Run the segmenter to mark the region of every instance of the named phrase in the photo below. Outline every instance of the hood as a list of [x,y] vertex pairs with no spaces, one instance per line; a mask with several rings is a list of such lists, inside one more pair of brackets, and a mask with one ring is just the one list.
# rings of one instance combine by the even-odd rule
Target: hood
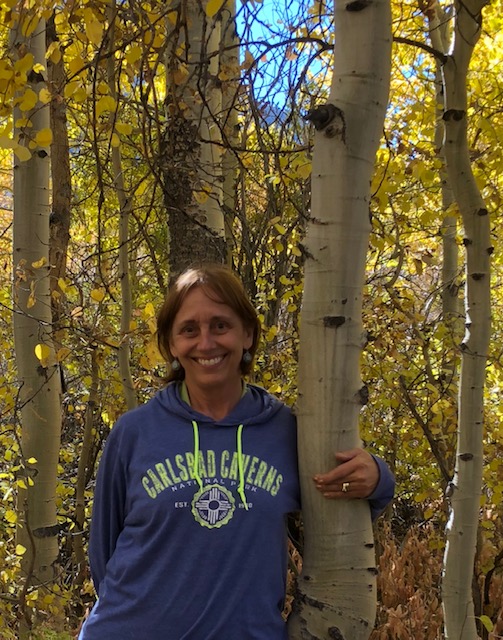
[[172,382],[156,394],[155,398],[167,410],[191,422],[195,420],[199,424],[217,424],[221,426],[234,428],[241,423],[245,426],[251,424],[258,425],[266,422],[283,407],[283,403],[271,395],[264,389],[256,385],[248,384],[245,392],[237,405],[224,419],[217,421],[195,410],[182,400],[179,383]]
[[243,428],[249,425],[259,425],[265,423],[281,409],[283,404],[260,387],[253,385],[248,385],[239,402],[229,415],[222,420],[217,421],[196,411],[181,398],[181,383],[172,382],[155,396],[157,400],[167,410],[185,420],[192,425],[193,435],[194,460],[192,473],[199,485],[201,493],[203,490],[203,482],[199,472],[199,461],[200,440],[199,429],[200,425],[209,424],[236,429],[236,448],[238,464],[239,481],[237,491],[244,507],[248,511],[248,505],[245,493],[244,460],[242,437]]

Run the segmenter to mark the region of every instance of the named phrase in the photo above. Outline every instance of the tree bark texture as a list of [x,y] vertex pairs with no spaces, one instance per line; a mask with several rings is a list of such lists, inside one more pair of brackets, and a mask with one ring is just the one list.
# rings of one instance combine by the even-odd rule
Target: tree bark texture
[[298,581],[297,597],[289,629],[291,640],[322,639],[363,640],[369,637],[374,624],[376,606],[375,555],[370,514],[366,501],[326,500],[314,489],[312,476],[334,467],[334,452],[359,446],[358,419],[360,410],[367,398],[367,390],[360,379],[359,360],[366,339],[362,324],[362,301],[369,234],[370,184],[388,101],[391,58],[391,14],[388,0],[378,0],[371,2],[335,2],[335,28],[334,73],[329,101],[309,115],[316,129],[312,178],[312,211],[306,238],[305,288],[301,316],[298,417],[299,425],[299,457],[305,542],[302,573]]
[[[130,330],[132,318],[132,297],[130,271],[130,233],[129,229],[132,209],[134,205],[134,195],[133,190],[128,190],[125,183],[120,146],[112,146],[111,151],[113,182],[119,205],[119,258],[121,302],[120,341],[118,349],[118,359],[119,371],[122,387],[128,410],[135,408],[138,403],[137,396],[130,365]],[[117,82],[113,52],[116,46],[115,37],[115,26],[114,19],[116,12],[115,2],[112,2],[108,11],[110,18],[109,43],[110,53],[107,63],[107,78],[110,94],[118,104]]]
[[218,77],[221,30],[219,15],[208,15],[208,0],[181,0],[174,8],[174,12],[168,19],[168,50],[166,56],[167,82],[166,113],[166,125],[161,153],[161,162],[164,181],[164,197],[168,215],[170,277],[172,281],[184,268],[195,262],[208,261],[225,263],[227,259],[223,208],[222,141],[221,129],[223,120],[221,84]]
[[446,529],[447,539],[444,561],[442,592],[446,640],[474,640],[478,637],[472,591],[472,582],[476,550],[483,468],[484,402],[485,370],[490,338],[490,257],[492,253],[489,215],[473,175],[470,159],[467,132],[467,76],[472,53],[481,32],[483,1],[455,2],[454,11],[455,20],[453,44],[443,66],[444,90],[445,155],[449,180],[463,219],[466,256],[465,283],[465,336],[461,345],[461,368],[459,400],[458,436],[454,477],[450,487],[450,515]]
[[[13,290],[15,354],[18,373],[23,471],[19,483],[17,541],[27,549],[22,558],[22,569],[28,584],[49,585],[55,577],[55,565],[58,555],[58,529],[56,509],[56,490],[61,426],[60,375],[52,343],[52,326],[49,253],[50,239],[49,223],[50,213],[49,181],[50,165],[49,148],[36,144],[36,133],[49,129],[49,105],[38,102],[32,109],[24,112],[22,98],[14,111],[14,122],[27,124],[26,128],[16,127],[14,134],[23,147],[30,148],[31,157],[22,161],[16,158],[14,172],[14,217],[13,240],[14,285]],[[21,36],[21,30],[12,31],[12,50],[21,58],[27,55],[33,56],[33,63],[27,73],[27,83],[19,92],[32,91],[38,95],[41,89],[46,88],[45,71],[45,24],[39,21],[31,36]]]

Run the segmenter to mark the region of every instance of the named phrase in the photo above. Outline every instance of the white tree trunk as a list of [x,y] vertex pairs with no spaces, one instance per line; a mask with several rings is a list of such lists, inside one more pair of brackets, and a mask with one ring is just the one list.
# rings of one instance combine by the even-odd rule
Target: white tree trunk
[[[27,128],[16,128],[14,134],[20,145],[15,162],[14,185],[13,261],[15,269],[13,294],[14,300],[14,332],[16,361],[20,386],[19,397],[22,424],[21,435],[22,452],[25,468],[19,482],[18,507],[18,542],[26,548],[22,561],[22,568],[28,584],[50,584],[55,575],[55,565],[58,555],[58,528],[55,502],[61,425],[60,378],[58,365],[55,360],[51,334],[52,326],[50,289],[49,232],[50,199],[49,194],[49,174],[50,166],[49,147],[36,144],[36,134],[49,128],[49,104],[38,103],[28,111],[21,110],[25,102],[22,98],[14,112],[14,121],[19,126],[28,119]],[[27,84],[19,90],[19,98],[29,90],[38,95],[45,86],[45,25],[41,20],[31,36],[23,38],[20,29],[15,32],[12,51],[20,57],[32,54],[35,58],[31,70],[27,71]],[[31,157],[20,162],[19,155],[25,149],[31,150]]]
[[316,128],[312,180],[312,209],[305,247],[306,252],[305,283],[301,320],[298,417],[299,425],[299,457],[305,542],[302,573],[299,579],[296,606],[290,621],[290,640],[313,639],[363,640],[369,637],[374,624],[376,601],[374,544],[369,509],[366,501],[333,501],[323,498],[313,485],[313,476],[334,467],[334,452],[359,446],[358,419],[367,394],[360,378],[359,361],[365,338],[362,322],[362,300],[369,233],[370,184],[388,102],[391,56],[391,14],[388,0],[370,2],[335,3],[335,69],[329,102],[310,115]]
[[[131,214],[134,204],[134,195],[132,190],[128,192],[125,184],[120,147],[112,145],[111,152],[114,185],[119,203],[119,259],[121,298],[120,342],[118,349],[118,357],[119,371],[124,395],[128,410],[137,407],[137,397],[130,366],[130,335],[132,315],[132,298],[129,259],[130,242],[129,225]],[[117,82],[115,68],[115,57],[113,53],[116,46],[115,39],[115,23],[116,9],[115,2],[111,2],[108,12],[110,22],[109,39],[109,56],[107,64],[107,78],[110,94],[118,106]],[[112,122],[115,117],[112,113]]]
[[453,46],[443,67],[445,109],[443,117],[445,124],[445,154],[449,179],[463,219],[466,255],[465,292],[466,316],[466,333],[463,341],[459,398],[459,418],[455,473],[450,489],[451,514],[448,523],[442,589],[446,640],[476,640],[477,634],[472,589],[474,562],[476,550],[482,480],[485,370],[490,334],[490,256],[492,252],[489,216],[472,173],[467,137],[467,74],[473,49],[477,42],[481,28],[481,14],[485,1],[470,0],[456,3],[454,9],[455,22]]

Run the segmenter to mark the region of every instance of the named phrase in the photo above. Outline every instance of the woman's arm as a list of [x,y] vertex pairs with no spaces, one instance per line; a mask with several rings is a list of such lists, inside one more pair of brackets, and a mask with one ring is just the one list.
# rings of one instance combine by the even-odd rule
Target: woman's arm
[[120,455],[120,430],[117,423],[107,439],[100,463],[97,475],[92,514],[89,545],[89,558],[91,573],[96,592],[99,596],[99,587],[105,575],[106,566],[115,549],[117,540],[123,528],[125,513],[126,487],[125,474]]

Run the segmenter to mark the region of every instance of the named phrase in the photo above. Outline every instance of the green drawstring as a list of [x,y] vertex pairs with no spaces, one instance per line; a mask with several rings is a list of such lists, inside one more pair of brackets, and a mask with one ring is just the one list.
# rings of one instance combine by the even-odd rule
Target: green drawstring
[[[242,447],[242,436],[243,424],[240,424],[237,430],[237,451],[239,478],[238,493],[245,509],[248,510],[248,508],[244,486],[245,488],[244,473],[244,465]],[[194,455],[193,474],[198,483],[201,492],[203,488],[203,483],[199,473],[199,434],[197,421],[192,421],[194,440]]]
[[193,472],[194,476],[198,483],[201,492],[203,488],[203,483],[199,473],[199,437],[198,426],[196,421],[192,421],[193,430],[194,434],[194,463]]
[[242,449],[242,436],[243,424],[240,424],[237,430],[237,452],[238,458],[239,480],[238,493],[240,497],[245,509],[248,510],[248,507],[244,488],[245,484],[244,479],[243,456]]

